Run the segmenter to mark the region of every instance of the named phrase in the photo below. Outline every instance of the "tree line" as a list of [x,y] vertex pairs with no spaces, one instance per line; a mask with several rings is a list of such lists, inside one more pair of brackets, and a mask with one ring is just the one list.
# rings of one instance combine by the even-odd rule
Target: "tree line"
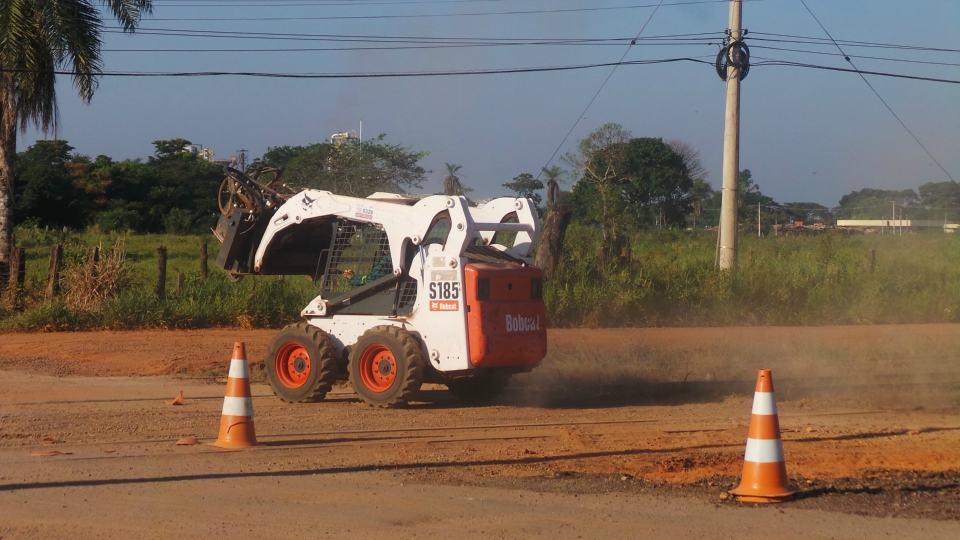
[[[38,141],[15,157],[14,201],[17,225],[79,229],[95,225],[104,231],[128,230],[145,233],[203,233],[214,225],[218,213],[216,195],[224,176],[222,167],[186,150],[192,142],[185,139],[154,140],[154,154],[146,159],[115,160],[102,154],[94,158],[76,153],[67,140]],[[646,228],[704,228],[718,224],[722,192],[712,188],[698,153],[688,142],[635,136],[617,124],[606,124],[586,137],[562,159],[567,169],[557,166],[543,170],[539,177],[524,172],[501,185],[507,192],[532,199],[542,214],[552,205],[563,204],[570,207],[572,220],[596,226],[609,248],[615,250],[630,232]],[[284,168],[283,180],[291,186],[329,190],[340,194],[364,197],[378,191],[409,193],[421,190],[429,172],[419,162],[430,153],[386,142],[383,135],[367,141],[328,141],[302,146],[270,147],[250,168]],[[739,174],[739,212],[743,226],[756,227],[759,206],[762,227],[796,221],[831,224],[837,219],[877,219],[891,216],[893,206],[907,218],[955,220],[960,217],[960,185],[954,182],[927,183],[914,190],[884,190],[867,188],[844,195],[836,208],[810,202],[781,203],[762,193],[749,168]],[[462,166],[447,163],[442,193],[465,196],[473,192],[458,176]]]

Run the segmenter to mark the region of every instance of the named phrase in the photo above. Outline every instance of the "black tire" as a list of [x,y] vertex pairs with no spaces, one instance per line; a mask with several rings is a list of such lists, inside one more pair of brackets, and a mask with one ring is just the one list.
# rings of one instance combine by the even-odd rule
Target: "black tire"
[[353,347],[350,355],[349,368],[351,384],[361,399],[371,406],[384,407],[403,407],[419,390],[423,381],[425,365],[422,352],[418,340],[408,332],[396,326],[377,326],[365,332]]
[[267,379],[274,393],[284,401],[292,403],[321,401],[332,387],[337,377],[337,362],[335,348],[329,336],[323,331],[304,322],[284,327],[271,341],[264,364]]
[[510,375],[479,375],[450,380],[445,383],[452,394],[464,403],[475,404],[485,404],[492,401],[501,394],[509,383]]

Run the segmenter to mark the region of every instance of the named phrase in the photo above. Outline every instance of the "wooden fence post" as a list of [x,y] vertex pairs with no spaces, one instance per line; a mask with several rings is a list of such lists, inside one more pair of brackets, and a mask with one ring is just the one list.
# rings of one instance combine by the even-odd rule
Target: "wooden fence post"
[[18,296],[23,286],[25,278],[25,260],[26,262],[25,248],[21,247],[15,247],[12,253],[13,256],[10,262],[10,269],[8,289],[8,297],[10,308],[14,310],[18,310]]
[[162,246],[157,249],[158,259],[158,274],[156,288],[156,297],[161,300],[165,299],[166,270],[167,264],[167,249]]
[[185,276],[183,272],[179,272],[177,276],[177,291],[178,295],[182,295],[184,290],[185,282]]
[[51,254],[48,272],[48,282],[44,299],[48,302],[52,301],[60,292],[60,270],[62,265],[63,253],[63,249],[61,245],[56,244],[51,247]]
[[869,252],[869,263],[868,267],[870,275],[871,274],[873,274],[875,270],[875,249],[870,249]]
[[200,281],[202,282],[206,280],[208,276],[208,258],[207,243],[205,242],[200,245]]

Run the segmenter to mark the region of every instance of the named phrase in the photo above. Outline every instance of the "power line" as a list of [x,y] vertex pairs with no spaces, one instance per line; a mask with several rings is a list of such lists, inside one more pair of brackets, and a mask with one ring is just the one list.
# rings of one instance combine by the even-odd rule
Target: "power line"
[[[956,181],[950,174],[905,124],[867,79],[864,74],[853,63],[840,46],[833,38],[809,7],[804,0],[800,0],[801,3],[811,15],[817,23],[838,49],[844,56],[845,60],[849,63],[871,90],[887,109],[925,152],[952,181]],[[949,82],[944,79],[939,82]],[[915,78],[913,77],[903,77],[906,78]]]
[[[326,6],[404,5],[427,4],[457,4],[480,3],[497,3],[518,0],[402,0],[386,1],[378,0],[374,1],[352,0],[348,1],[336,0],[323,0],[292,2],[272,2],[264,0],[249,0],[245,3],[235,3],[237,0],[223,0],[222,2],[205,4],[197,3],[192,0],[180,0],[185,3],[174,0],[168,2],[160,0],[154,0],[154,4],[158,6],[181,7],[193,8],[198,7],[259,7]],[[211,3],[217,0],[206,0]]]
[[[871,59],[874,60],[932,65],[955,66],[960,66],[960,63],[941,62],[894,58],[860,55],[847,55],[851,58]],[[788,52],[835,56],[844,56],[843,54],[830,52],[795,49],[758,45],[754,45],[752,49],[759,49],[774,50]]]
[[[545,38],[541,39],[531,38],[505,38],[429,37],[356,35],[263,32],[196,30],[173,28],[158,28],[154,29],[138,30],[138,34],[153,35],[172,35],[176,36],[233,39],[255,39],[323,41],[394,42],[450,42],[454,43],[467,42],[510,42],[523,41],[562,42],[612,42],[651,41],[688,39],[692,42],[711,42],[721,37],[719,33],[680,34],[635,39],[631,37],[623,38]],[[104,30],[105,33],[121,33],[117,30]]]
[[[490,16],[504,16],[540,14],[589,12],[659,8],[661,4],[643,4],[639,5],[590,7],[582,8],[563,8],[490,12],[450,13],[416,14],[343,15],[306,17],[228,17],[166,18],[151,18],[150,21],[201,21],[205,22],[218,21],[276,21],[299,20],[337,20],[435,18]],[[721,3],[725,3],[729,0],[691,0],[689,1],[668,3],[663,6],[676,6]]]
[[[110,77],[195,77],[218,76],[234,76],[268,78],[313,79],[380,78],[400,78],[469,75],[483,75],[567,71],[626,65],[647,65],[686,62],[690,62],[713,65],[707,58],[715,57],[711,56],[670,58],[649,60],[557,66],[468,70],[456,70],[401,72],[351,73],[287,73],[265,72],[223,71],[180,72],[136,72],[132,71],[102,72],[97,76]],[[0,73],[35,73],[35,70],[8,70],[0,69]],[[72,71],[59,70],[52,72],[56,75],[75,75]]]
[[[329,51],[386,51],[477,48],[514,46],[615,46],[620,44],[612,43],[531,43],[514,43],[450,44],[436,45],[432,44],[420,45],[348,47],[287,48],[209,49],[101,49],[105,52],[125,52],[182,53],[221,52],[314,52]],[[658,43],[654,44],[643,44],[649,46],[682,46],[687,47],[695,45],[710,45],[706,43]]]
[[[764,35],[785,38],[792,38],[805,40],[796,43],[803,43],[814,42],[826,44],[833,44],[838,43],[848,46],[878,47],[891,48],[897,48],[935,52],[960,52],[960,49],[952,49],[924,46],[896,44],[838,39],[834,41],[827,38],[823,38],[808,36],[802,36],[786,34],[770,33],[758,31],[751,31],[749,35]],[[752,37],[752,41],[779,41],[777,40]]]
[[960,80],[935,78],[883,72],[861,70],[854,68],[853,69],[819,65],[760,57],[754,56],[754,58],[765,60],[751,65],[756,66],[784,66],[808,68],[849,73],[855,73],[863,75],[873,75],[894,78],[953,84],[960,84]]
[[[630,43],[619,60],[614,64],[612,69],[584,109],[578,116],[573,125],[562,140],[546,163],[540,170],[536,178],[538,180],[546,168],[551,162],[582,119],[613,75],[618,67],[622,64],[626,56],[639,38],[642,33],[658,10],[661,5],[658,4],[641,28],[634,39]],[[663,0],[659,2],[663,5]]]
[[[347,78],[384,78],[506,74],[580,70],[606,67],[647,65],[684,62],[692,62],[714,66],[714,62],[706,59],[715,59],[714,55],[670,58],[602,63],[516,68],[395,72],[349,73],[294,73],[239,71],[156,72],[119,71],[98,73],[97,76],[110,77],[192,77],[215,76],[235,76],[271,78],[318,79]],[[868,71],[764,58],[752,66],[781,66],[806,68],[881,76],[904,79],[955,84],[960,84],[960,80],[934,78],[884,72]],[[35,73],[37,70],[8,70],[0,69],[0,73]],[[75,75],[72,71],[59,70],[52,72],[56,75]],[[586,113],[586,108],[580,116]]]
[[[520,46],[622,46],[624,41],[630,42],[632,38],[568,39],[521,40],[517,39],[490,39],[480,38],[468,41],[461,38],[425,38],[378,36],[326,36],[313,38],[301,38],[293,37],[285,40],[295,41],[300,40],[308,41],[339,42],[367,44],[392,44],[388,46],[331,47],[317,48],[302,47],[296,48],[243,48],[219,49],[209,48],[171,49],[167,48],[111,49],[101,49],[106,52],[287,52],[322,51],[393,50]],[[722,38],[717,35],[713,37],[680,37],[660,36],[637,40],[636,46],[678,46],[682,47],[710,45]],[[234,36],[215,36],[198,36],[207,37],[230,38]],[[266,36],[268,40],[276,37]],[[180,34],[190,36],[195,34]]]

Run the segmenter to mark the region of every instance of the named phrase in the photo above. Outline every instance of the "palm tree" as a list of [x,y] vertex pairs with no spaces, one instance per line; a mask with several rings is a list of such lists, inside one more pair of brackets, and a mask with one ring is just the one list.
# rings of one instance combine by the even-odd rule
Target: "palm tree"
[[554,165],[553,167],[541,169],[547,178],[547,205],[548,207],[558,203],[560,196],[560,191],[557,178],[564,172],[559,166]]
[[449,163],[445,163],[448,173],[444,180],[443,187],[444,194],[450,196],[461,195],[465,192],[458,176],[456,176],[456,172],[462,168],[462,166]]
[[[3,0],[0,4],[0,269],[5,269],[9,264],[12,247],[14,161],[16,153],[17,129],[24,133],[31,124],[45,132],[58,126],[58,113],[55,86],[57,72],[69,72],[82,101],[89,102],[96,89],[101,71],[101,33],[103,29],[102,15],[92,0]],[[152,0],[100,0],[112,13],[125,32],[135,32],[142,15],[152,13]]]

